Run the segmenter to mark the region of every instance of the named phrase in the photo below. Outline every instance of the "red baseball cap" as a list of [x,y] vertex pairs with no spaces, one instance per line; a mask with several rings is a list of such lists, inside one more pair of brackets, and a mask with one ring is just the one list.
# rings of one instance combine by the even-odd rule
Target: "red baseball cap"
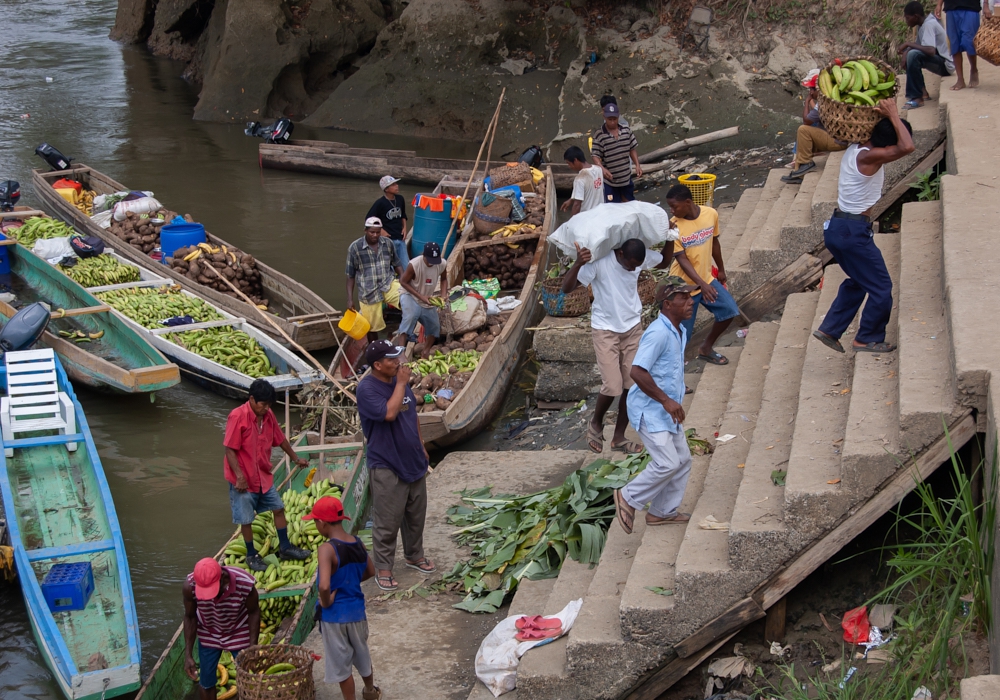
[[217,596],[220,588],[220,582],[222,570],[220,565],[215,559],[209,558],[203,558],[195,565],[193,576],[195,584],[195,597],[199,600],[211,600]]
[[313,507],[311,513],[302,517],[303,520],[318,520],[331,523],[343,521],[348,519],[344,512],[342,502],[337,498],[330,496],[326,496],[318,500]]

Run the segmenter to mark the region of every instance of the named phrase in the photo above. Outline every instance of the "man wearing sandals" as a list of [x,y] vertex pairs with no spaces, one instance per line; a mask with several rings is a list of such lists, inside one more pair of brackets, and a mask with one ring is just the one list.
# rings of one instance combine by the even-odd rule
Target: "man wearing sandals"
[[694,204],[691,191],[687,186],[678,184],[668,190],[665,199],[674,217],[673,221],[679,230],[679,239],[673,243],[672,263],[669,274],[681,278],[694,287],[692,294],[694,305],[690,317],[684,321],[687,340],[693,335],[698,305],[703,305],[715,316],[714,324],[698,351],[698,358],[712,364],[727,365],[729,359],[714,350],[714,344],[739,314],[738,305],[724,285],[727,279],[719,239],[720,232],[717,211],[711,207]]
[[423,555],[423,539],[427,502],[426,481],[429,459],[420,434],[415,398],[409,386],[411,370],[400,361],[404,349],[387,340],[378,340],[369,344],[366,350],[366,360],[372,371],[360,381],[357,390],[357,404],[367,448],[373,511],[372,552],[377,571],[376,584],[384,591],[395,591],[398,585],[392,574],[398,534],[401,530],[406,566],[428,575],[436,571],[434,564]]
[[845,151],[841,164],[838,183],[838,207],[824,226],[824,244],[847,276],[818,330],[812,335],[835,351],[845,352],[840,340],[864,301],[864,308],[853,344],[855,351],[882,353],[894,351],[896,346],[885,342],[885,330],[892,308],[892,282],[880,250],[874,243],[870,209],[881,199],[885,164],[895,161],[914,151],[910,124],[900,118],[894,99],[879,101],[876,110],[885,117],[877,123],[869,140],[862,144],[853,144]]
[[568,293],[580,286],[591,286],[594,298],[591,315],[592,337],[598,368],[603,381],[588,432],[588,446],[595,454],[603,451],[604,418],[615,399],[620,396],[618,413],[611,445],[612,449],[630,454],[641,452],[643,445],[626,440],[625,431],[628,425],[627,393],[632,385],[630,373],[634,356],[643,332],[641,322],[642,305],[637,291],[638,277],[641,271],[655,267],[664,268],[667,264],[661,254],[647,249],[640,239],[630,239],[606,256],[593,260],[589,249],[577,246],[577,259],[564,278],[561,291]]
[[923,73],[924,69],[941,76],[947,76],[955,73],[955,66],[950,53],[946,32],[935,16],[926,14],[922,3],[918,0],[912,0],[904,6],[904,20],[909,28],[917,27],[916,42],[904,42],[897,51],[903,60],[903,67],[906,72],[906,109],[920,108],[924,101],[930,98],[927,92]]
[[657,289],[656,300],[660,306],[660,313],[643,334],[633,362],[631,376],[635,383],[629,391],[628,404],[629,419],[637,429],[650,456],[650,462],[630,483],[614,493],[617,520],[626,533],[632,533],[635,512],[649,507],[645,519],[647,526],[686,523],[691,515],[678,512],[691,469],[692,460],[682,423],[686,416],[682,404],[685,392],[684,369],[684,351],[687,337],[685,323],[693,314],[694,300],[690,294],[697,288],[680,277],[671,276]]

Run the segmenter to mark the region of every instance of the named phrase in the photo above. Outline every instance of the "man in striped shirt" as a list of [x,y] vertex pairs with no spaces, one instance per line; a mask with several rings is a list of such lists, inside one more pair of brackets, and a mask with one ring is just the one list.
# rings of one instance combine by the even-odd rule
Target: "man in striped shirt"
[[594,163],[602,168],[604,176],[604,189],[606,201],[618,203],[634,200],[634,186],[632,178],[632,164],[634,164],[636,177],[642,177],[642,171],[637,152],[637,141],[630,128],[619,122],[620,111],[616,103],[607,103],[603,109],[605,123],[597,133],[593,140],[592,153]]

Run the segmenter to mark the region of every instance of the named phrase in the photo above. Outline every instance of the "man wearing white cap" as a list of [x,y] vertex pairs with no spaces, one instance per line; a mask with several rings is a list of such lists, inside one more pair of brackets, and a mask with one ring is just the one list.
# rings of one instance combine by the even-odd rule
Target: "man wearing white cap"
[[373,341],[378,338],[378,332],[386,328],[382,310],[383,302],[399,309],[401,288],[398,278],[402,275],[403,269],[396,254],[394,245],[389,238],[383,235],[382,222],[376,217],[369,217],[365,222],[365,235],[352,243],[348,250],[346,270],[347,279],[346,288],[349,309],[354,310],[354,293],[357,286],[360,312],[370,325],[368,340]]
[[844,150],[848,144],[836,140],[826,131],[820,119],[818,108],[818,98],[817,85],[820,69],[811,69],[800,83],[809,90],[803,101],[802,125],[797,128],[796,153],[793,164],[794,168],[792,172],[780,179],[795,184],[800,183],[805,174],[816,167],[813,156],[818,153],[840,151]]
[[392,242],[401,266],[405,270],[409,263],[409,255],[405,242],[405,236],[407,229],[407,222],[405,200],[399,193],[399,179],[386,175],[380,179],[379,184],[384,194],[373,204],[368,212],[366,217],[377,217],[382,221],[383,235],[387,236]]

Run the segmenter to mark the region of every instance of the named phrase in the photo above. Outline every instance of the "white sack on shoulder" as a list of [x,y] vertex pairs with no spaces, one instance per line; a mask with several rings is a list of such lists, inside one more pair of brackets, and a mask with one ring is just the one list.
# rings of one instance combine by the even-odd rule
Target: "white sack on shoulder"
[[590,250],[594,261],[605,256],[629,239],[638,238],[648,247],[678,238],[677,228],[671,228],[669,214],[659,206],[647,202],[633,201],[624,203],[605,204],[574,216],[548,237],[549,242],[555,243],[563,254],[576,259],[575,243]]

